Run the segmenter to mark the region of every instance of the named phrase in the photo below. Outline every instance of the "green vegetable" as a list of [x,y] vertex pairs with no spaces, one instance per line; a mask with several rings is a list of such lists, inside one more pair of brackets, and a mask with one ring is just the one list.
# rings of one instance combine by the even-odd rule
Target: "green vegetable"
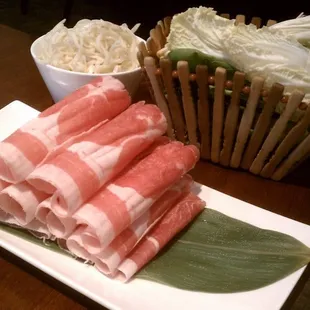
[[285,86],[284,93],[289,96],[294,89],[298,88],[302,90],[306,93],[306,100],[310,99],[310,75],[309,77],[310,67],[308,62],[309,54],[309,50],[292,38],[288,37],[281,32],[265,27],[258,29],[253,25],[247,25],[241,24],[224,32],[222,36],[223,40],[224,48],[229,58],[229,62],[239,70],[245,72],[249,80],[256,76],[261,76],[265,78],[265,86],[270,87],[276,82]]
[[227,78],[232,79],[236,69],[232,66],[226,61],[212,56],[207,55],[199,51],[192,49],[186,48],[188,49],[178,49],[171,51],[168,55],[173,64],[173,67],[176,68],[177,66],[177,62],[182,60],[188,62],[190,72],[195,73],[197,65],[206,65],[208,68],[210,74],[214,75],[215,71],[217,67],[221,67],[227,70]]
[[241,221],[231,218],[211,209],[206,209],[193,223],[190,227],[175,239],[168,248],[138,273],[137,277],[187,290],[215,293],[230,293],[246,291],[257,289],[275,282],[285,277],[309,263],[310,259],[310,249],[293,237],[274,231],[261,229]]
[[[302,45],[299,41],[305,44],[309,44],[310,33],[309,31],[310,17],[303,17],[277,24],[271,27],[264,27],[259,29],[253,24],[246,25],[242,24],[235,25],[233,20],[226,19],[218,16],[212,8],[200,7],[198,8],[191,8],[184,12],[176,15],[172,19],[170,32],[165,47],[165,55],[183,49],[195,50],[203,54],[195,54],[190,57],[191,63],[198,63],[199,59],[204,65],[208,62],[212,64],[216,58],[220,67],[227,64],[240,71],[245,72],[247,79],[251,81],[254,76],[261,76],[265,78],[265,86],[270,87],[276,82],[285,85],[284,94],[289,96],[296,87],[306,93],[305,101],[310,103],[310,72],[309,49]],[[182,59],[179,55],[170,58]],[[205,57],[213,57],[206,61]],[[210,55],[204,57],[201,55]]]
[[212,8],[201,7],[197,8],[190,8],[185,12],[175,15],[172,20],[170,32],[167,39],[167,43],[165,47],[170,51],[182,48],[188,48],[198,50],[208,55],[221,59],[227,59],[223,46],[222,35],[223,31],[234,26],[234,21],[220,17],[216,13]]

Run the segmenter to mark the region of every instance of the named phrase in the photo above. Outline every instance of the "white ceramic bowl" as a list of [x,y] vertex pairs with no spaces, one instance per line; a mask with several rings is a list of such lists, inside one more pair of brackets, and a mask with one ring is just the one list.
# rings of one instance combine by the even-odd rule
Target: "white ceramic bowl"
[[[74,91],[87,83],[94,78],[100,76],[112,76],[118,79],[123,83],[132,97],[136,92],[142,79],[142,71],[140,67],[130,71],[117,73],[97,74],[90,74],[86,73],[74,72],[62,69],[43,63],[38,59],[37,55],[40,51],[39,50],[40,47],[38,43],[44,37],[42,36],[34,41],[30,49],[31,54],[42,77],[54,101],[54,102],[58,102],[68,94]],[[143,40],[140,37],[139,40]]]

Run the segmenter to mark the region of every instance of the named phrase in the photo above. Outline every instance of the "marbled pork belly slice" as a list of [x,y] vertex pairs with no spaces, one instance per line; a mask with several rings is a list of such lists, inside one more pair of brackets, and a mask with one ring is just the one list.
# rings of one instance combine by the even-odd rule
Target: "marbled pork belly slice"
[[159,253],[160,250],[177,234],[181,231],[201,212],[202,212],[205,206],[205,202],[195,195],[191,193],[189,193],[163,216],[158,222],[141,240],[129,255],[121,264],[118,268],[115,278],[124,282],[128,281],[131,277]]
[[[22,225],[22,228],[27,230],[33,234],[37,237],[44,239],[51,239],[55,237],[50,233],[50,232],[46,226],[37,220],[35,219],[32,221],[23,227]],[[11,215],[6,213],[5,212],[0,210],[0,222],[4,223],[4,224],[19,228],[21,228],[21,226],[17,220]]]
[[[86,259],[90,259],[90,255],[87,251],[83,246],[82,239],[81,240],[82,232],[88,227],[85,225],[79,225],[76,229],[67,239],[67,247],[72,253],[81,258]],[[157,149],[157,148],[167,144],[170,142],[170,138],[163,136],[159,136],[161,137],[156,138],[154,142],[145,150],[140,153],[122,172],[122,174],[126,174],[129,170],[141,160],[149,155]],[[57,221],[54,217],[53,222],[49,222],[49,227],[55,226],[60,227],[62,220],[59,216],[58,218],[61,223],[57,223]],[[63,225],[64,229],[66,227]],[[48,208],[50,209],[50,205]]]
[[194,167],[199,157],[199,150],[193,145],[185,146],[180,142],[173,142],[159,147],[148,156],[140,161],[130,169],[111,182],[94,196],[73,215],[77,222],[88,226],[81,236],[84,247],[91,254],[96,255],[103,251],[119,234],[150,208],[153,203],[185,174]]
[[47,194],[36,189],[25,181],[19,183],[10,185],[0,192],[0,209],[14,217],[20,226],[26,226],[35,219],[35,215],[37,208],[38,204],[48,198]]
[[5,181],[0,179],[0,192],[11,184],[11,183]]
[[[52,234],[58,238],[66,239],[73,231],[77,226],[76,221],[71,216],[67,217],[60,217],[55,214],[51,209],[51,199],[47,199],[49,200],[45,202],[42,202],[39,206],[36,214],[38,219],[45,223]],[[138,156],[135,160],[138,160],[148,155],[155,149],[159,146],[166,144],[170,141],[168,137],[161,136],[157,138],[151,146],[141,153]]]
[[111,244],[101,253],[92,259],[94,262],[96,267],[102,272],[106,274],[113,274],[116,270],[116,269],[138,242],[160,219],[175,203],[190,191],[190,187],[193,182],[192,178],[188,175],[185,175],[182,179],[168,190],[152,205],[148,211],[147,211],[132,224],[113,240]]
[[35,216],[35,218],[41,222],[41,223],[46,224],[46,218],[51,209],[51,196],[49,197],[40,203],[39,204],[36,209]]
[[74,141],[74,143],[62,150],[58,150],[56,156],[46,161],[32,172],[27,179],[35,187],[48,193],[53,194],[52,203],[52,209],[55,214],[60,217],[68,217],[76,210],[106,183],[119,173],[140,153],[147,148],[159,137],[166,132],[167,123],[161,111],[154,105],[149,104],[145,105],[143,101],[130,106],[128,109],[108,123]]
[[69,138],[86,131],[102,121],[112,119],[123,111],[130,105],[131,99],[123,84],[119,81],[111,77],[100,77],[69,95],[63,100],[49,108],[34,119],[30,121],[0,143],[0,178],[9,182],[16,183],[25,179],[54,147],[61,144]]

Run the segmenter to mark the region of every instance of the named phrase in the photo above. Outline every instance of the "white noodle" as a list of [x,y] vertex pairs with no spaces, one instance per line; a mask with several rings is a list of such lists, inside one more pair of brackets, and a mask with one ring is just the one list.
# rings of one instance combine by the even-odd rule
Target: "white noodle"
[[141,24],[137,24],[130,30],[126,24],[119,26],[109,22],[101,20],[92,20],[84,19],[77,22],[73,28],[68,28],[64,25],[65,19],[60,22],[38,42],[39,46],[38,51],[41,51],[37,56],[41,61],[50,65],[67,70],[94,74],[103,73],[113,73],[129,71],[138,68],[139,64],[137,58],[138,46],[138,42],[137,38],[134,34]]

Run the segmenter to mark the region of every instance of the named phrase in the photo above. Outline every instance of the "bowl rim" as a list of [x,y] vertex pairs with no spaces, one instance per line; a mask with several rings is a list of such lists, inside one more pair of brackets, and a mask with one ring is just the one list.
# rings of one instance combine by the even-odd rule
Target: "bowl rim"
[[[40,63],[40,64],[57,71],[69,74],[70,75],[85,76],[89,77],[108,76],[120,76],[141,71],[142,68],[139,65],[137,68],[127,71],[112,73],[114,72],[106,73],[90,73],[71,71],[56,67],[52,65],[42,62],[36,55],[34,51],[34,48],[36,44],[45,37],[46,33],[38,38],[31,44],[30,51],[31,55],[35,62]],[[145,43],[147,42],[142,38],[138,36],[136,36],[141,43],[141,41]]]

